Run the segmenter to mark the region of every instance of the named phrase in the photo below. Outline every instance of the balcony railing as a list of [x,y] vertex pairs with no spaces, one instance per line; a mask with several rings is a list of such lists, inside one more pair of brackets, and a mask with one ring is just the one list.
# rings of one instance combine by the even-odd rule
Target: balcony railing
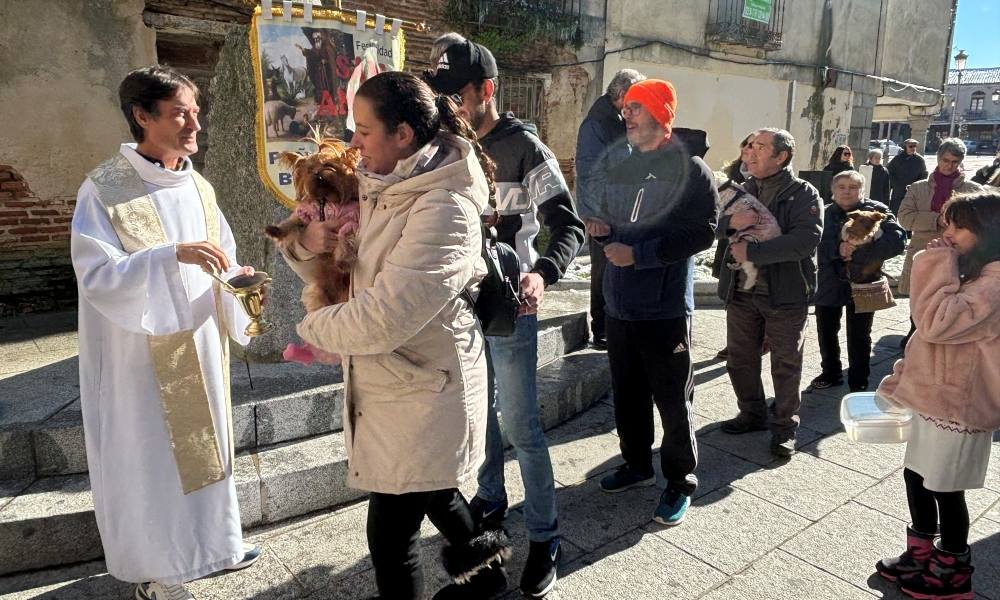
[[985,120],[990,118],[990,114],[984,110],[967,110],[964,114],[964,120]]
[[[752,0],[710,0],[709,19],[706,30],[706,42],[722,44],[733,44],[768,50],[778,50],[782,44],[782,34],[785,0],[774,0],[759,2]],[[750,15],[758,6],[771,7],[767,22],[756,20],[744,15]]]

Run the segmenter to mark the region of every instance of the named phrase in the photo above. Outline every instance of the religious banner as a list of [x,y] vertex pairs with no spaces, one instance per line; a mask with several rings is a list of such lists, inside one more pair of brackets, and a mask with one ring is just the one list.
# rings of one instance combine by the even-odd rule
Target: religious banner
[[304,140],[314,129],[324,131],[326,135],[348,140],[354,127],[351,108],[354,94],[366,79],[380,72],[403,69],[405,42],[400,20],[377,15],[369,17],[362,11],[352,12],[306,7],[292,7],[290,2],[284,2],[282,7],[267,8],[270,2],[265,2],[265,7],[256,9],[250,31],[257,100],[256,133],[259,172],[265,184],[281,203],[290,208],[294,207],[295,196],[290,172],[278,164],[277,158],[282,151],[315,152],[315,143]]

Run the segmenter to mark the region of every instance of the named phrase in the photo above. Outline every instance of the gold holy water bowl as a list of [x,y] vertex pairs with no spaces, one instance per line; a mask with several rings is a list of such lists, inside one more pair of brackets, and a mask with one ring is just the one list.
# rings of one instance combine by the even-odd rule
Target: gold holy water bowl
[[260,336],[273,328],[273,323],[265,320],[263,316],[263,291],[271,284],[272,280],[266,272],[258,271],[253,275],[239,275],[225,281],[215,275],[215,277],[225,291],[234,295],[249,318],[250,322],[244,331],[245,335],[252,337]]

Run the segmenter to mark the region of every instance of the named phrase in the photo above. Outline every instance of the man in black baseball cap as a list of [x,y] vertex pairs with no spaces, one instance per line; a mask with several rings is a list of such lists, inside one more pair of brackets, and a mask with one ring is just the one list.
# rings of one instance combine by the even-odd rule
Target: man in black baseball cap
[[442,36],[444,42],[453,41],[438,57],[433,69],[424,71],[425,79],[437,93],[448,95],[457,94],[470,82],[494,79],[499,75],[496,62],[491,52],[482,45],[467,40],[457,41],[462,38],[456,34]]
[[[492,362],[485,462],[479,473],[477,493],[469,505],[481,525],[497,527],[507,514],[508,502],[504,479],[504,454],[496,408],[503,414],[504,428],[516,453],[525,490],[524,513],[530,546],[519,589],[528,597],[541,598],[554,588],[561,551],[552,467],[544,432],[540,422],[536,383],[538,322],[536,313],[546,287],[559,280],[584,241],[583,223],[579,218],[556,156],[539,140],[535,126],[518,120],[512,113],[499,114],[495,95],[499,70],[491,51],[452,32],[439,37],[432,47],[430,62],[435,67],[424,76],[437,93],[449,95],[460,107],[459,114],[468,121],[477,134],[484,150],[496,163],[496,208],[501,218],[496,227],[499,239],[515,248],[521,265],[520,292],[525,304],[511,337],[487,336],[487,348]],[[549,242],[541,255],[533,243],[542,224],[550,230]],[[480,597],[471,588],[464,597]]]

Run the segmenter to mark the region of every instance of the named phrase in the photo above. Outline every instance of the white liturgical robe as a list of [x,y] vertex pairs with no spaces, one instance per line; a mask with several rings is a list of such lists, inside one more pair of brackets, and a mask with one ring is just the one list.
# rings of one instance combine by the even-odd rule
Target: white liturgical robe
[[[79,288],[80,393],[91,487],[108,570],[117,579],[134,582],[182,583],[231,566],[243,558],[241,526],[230,449],[230,416],[225,393],[223,351],[213,280],[196,266],[177,262],[175,243],[209,240],[204,207],[187,158],[181,171],[168,171],[139,156],[128,143],[120,151],[141,178],[159,216],[167,242],[127,254],[91,177],[80,188],[72,224],[71,252]],[[184,494],[150,348],[150,336],[160,336],[192,330],[225,477]],[[231,295],[223,293],[221,304],[229,337],[241,344],[249,342],[243,331],[249,321]],[[235,243],[230,228],[219,211],[219,243],[237,270]]]

